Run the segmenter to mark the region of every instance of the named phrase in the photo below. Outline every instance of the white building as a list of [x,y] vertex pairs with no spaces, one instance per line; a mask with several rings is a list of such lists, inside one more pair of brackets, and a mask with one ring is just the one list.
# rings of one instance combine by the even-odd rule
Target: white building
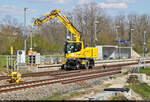
[[132,47],[121,47],[109,45],[102,45],[104,46],[99,45],[101,46],[96,46],[98,49],[98,59],[109,59],[124,58],[131,58],[132,54]]

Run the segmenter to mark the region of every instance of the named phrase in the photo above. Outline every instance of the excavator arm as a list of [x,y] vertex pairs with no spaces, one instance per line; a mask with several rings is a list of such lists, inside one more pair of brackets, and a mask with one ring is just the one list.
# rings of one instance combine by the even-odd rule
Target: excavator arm
[[64,25],[70,32],[74,34],[74,38],[75,37],[77,42],[81,41],[80,40],[79,32],[77,30],[73,25],[67,18],[66,16],[65,18],[65,16],[61,14],[59,9],[56,9],[47,14],[42,17],[38,18],[34,21],[34,26],[37,26],[42,24],[57,17]]

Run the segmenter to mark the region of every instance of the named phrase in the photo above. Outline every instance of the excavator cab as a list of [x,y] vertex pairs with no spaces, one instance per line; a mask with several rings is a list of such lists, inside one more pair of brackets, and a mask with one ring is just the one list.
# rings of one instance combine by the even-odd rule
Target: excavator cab
[[77,42],[71,41],[73,42],[66,42],[65,45],[64,50],[65,54],[72,53],[76,52],[81,51],[82,47],[82,42]]

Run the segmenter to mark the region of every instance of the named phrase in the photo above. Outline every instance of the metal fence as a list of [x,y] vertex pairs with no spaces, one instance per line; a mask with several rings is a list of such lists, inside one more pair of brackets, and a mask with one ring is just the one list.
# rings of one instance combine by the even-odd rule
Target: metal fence
[[[57,64],[61,63],[61,61],[65,58],[61,55],[41,55],[38,60],[40,60],[40,64]],[[12,56],[9,55],[7,56],[6,57],[6,66],[7,70],[10,69],[18,70],[18,66],[23,66],[20,64],[18,64],[17,60],[17,56],[15,55],[10,55]],[[24,65],[29,65],[30,64],[29,61],[29,57],[30,56],[26,55],[26,64]]]

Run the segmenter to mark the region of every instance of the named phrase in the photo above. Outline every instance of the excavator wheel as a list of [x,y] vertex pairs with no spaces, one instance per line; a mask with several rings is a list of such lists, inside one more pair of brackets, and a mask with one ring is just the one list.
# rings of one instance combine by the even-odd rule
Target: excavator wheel
[[94,59],[89,59],[89,69],[92,69],[94,66]]
[[66,64],[62,64],[64,65],[61,65],[61,70],[67,70],[67,68]]
[[61,65],[61,70],[64,70],[64,65]]
[[85,65],[84,64],[85,69],[89,69],[89,62],[87,61]]
[[80,67],[80,63],[77,63],[76,65],[76,69],[79,70],[81,66]]

